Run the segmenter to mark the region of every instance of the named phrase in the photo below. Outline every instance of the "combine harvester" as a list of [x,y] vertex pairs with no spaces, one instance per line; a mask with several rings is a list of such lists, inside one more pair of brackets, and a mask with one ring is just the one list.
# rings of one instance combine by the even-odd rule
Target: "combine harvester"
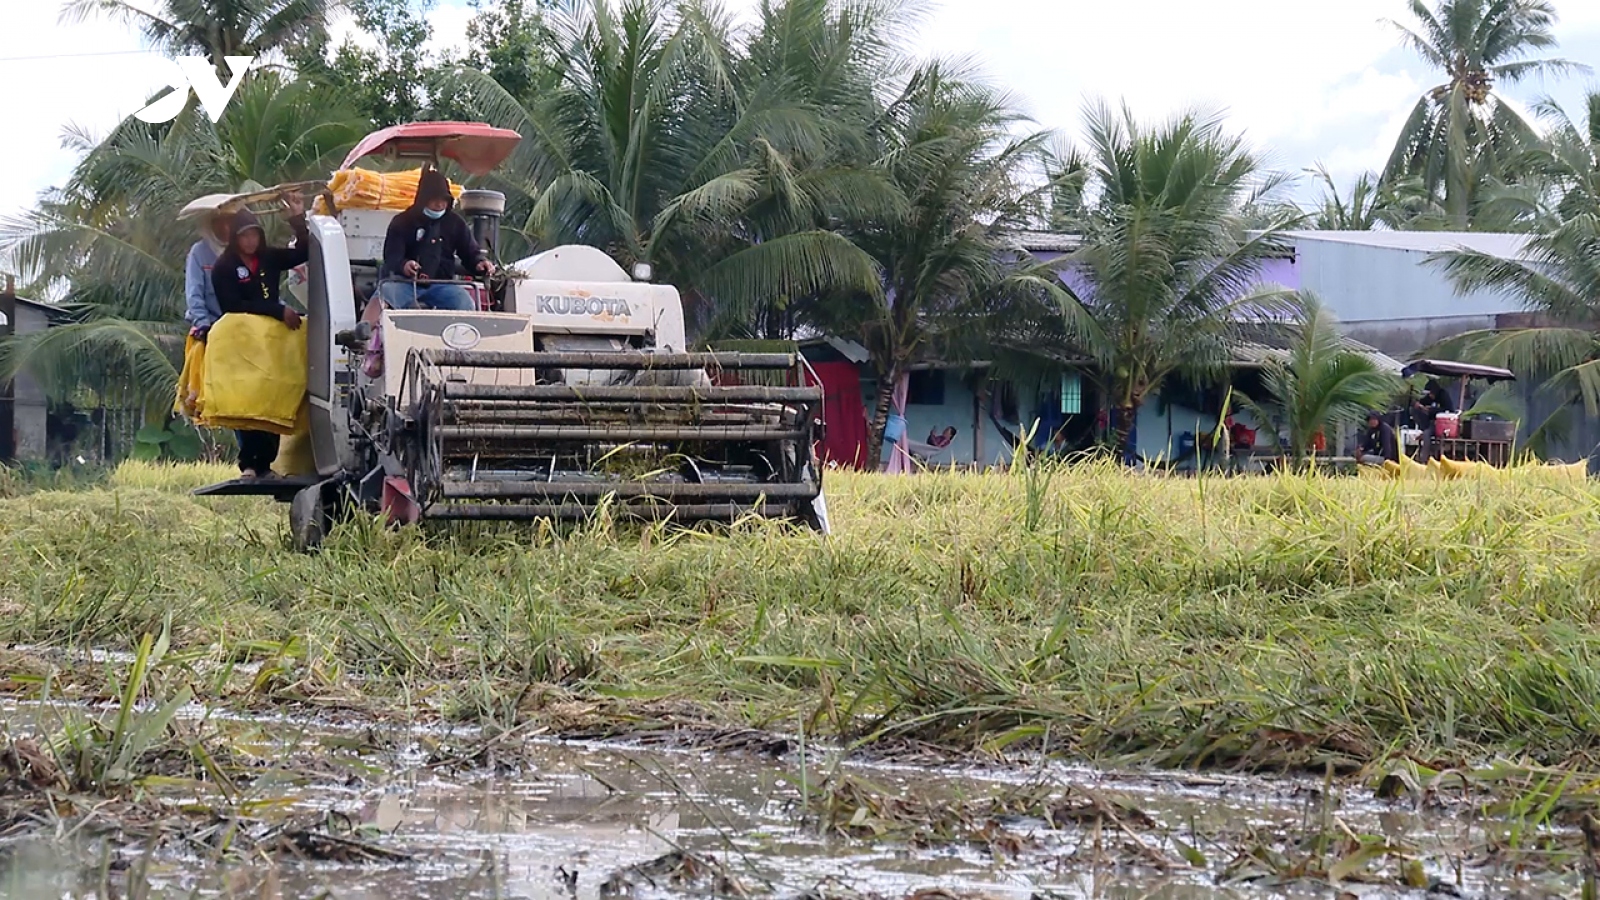
[[[672,286],[650,284],[647,265],[628,273],[602,251],[586,246],[559,246],[509,265],[493,286],[462,280],[481,302],[475,312],[365,310],[376,289],[389,210],[333,208],[326,192],[323,205],[307,216],[311,246],[304,284],[291,287],[307,308],[309,422],[315,475],[229,481],[199,489],[198,495],[267,495],[288,503],[295,546],[314,548],[338,518],[361,509],[405,525],[422,520],[576,520],[605,508],[620,517],[685,523],[759,516],[792,520],[827,533],[828,520],[814,448],[821,424],[822,387],[799,353],[689,352],[680,296]],[[511,155],[520,135],[477,123],[412,123],[370,134],[348,155],[342,170],[369,156],[419,160],[435,166],[448,158],[473,175],[485,175]],[[497,257],[504,196],[494,191],[465,190],[457,205],[482,245]]]

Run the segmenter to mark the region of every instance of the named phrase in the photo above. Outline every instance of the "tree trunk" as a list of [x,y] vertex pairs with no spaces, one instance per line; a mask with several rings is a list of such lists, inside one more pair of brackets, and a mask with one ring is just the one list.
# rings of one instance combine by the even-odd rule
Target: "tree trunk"
[[1113,445],[1116,450],[1118,461],[1128,465],[1136,456],[1136,449],[1129,445],[1138,411],[1138,401],[1134,400],[1130,404],[1114,408],[1112,425]]
[[868,464],[871,470],[877,470],[882,464],[882,454],[884,447],[884,434],[888,417],[891,409],[893,392],[901,374],[896,367],[891,367],[891,372],[886,376],[881,377],[878,385],[872,420],[870,424],[868,455]]
[[1446,192],[1445,203],[1447,218],[1451,224],[1452,231],[1469,231],[1471,222],[1469,191],[1464,182],[1464,177],[1453,174],[1446,178]]
[[1469,231],[1471,193],[1468,183],[1469,175],[1467,168],[1470,159],[1456,158],[1457,152],[1470,156],[1468,122],[1464,119],[1470,112],[1470,102],[1453,94],[1449,97],[1447,150],[1444,178],[1444,202],[1446,217],[1454,231]]

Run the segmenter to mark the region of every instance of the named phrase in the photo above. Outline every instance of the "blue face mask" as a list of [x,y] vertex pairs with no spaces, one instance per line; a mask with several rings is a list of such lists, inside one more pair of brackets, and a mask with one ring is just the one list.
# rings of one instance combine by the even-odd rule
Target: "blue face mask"
[[435,209],[425,207],[423,211],[428,218],[435,220],[441,219],[447,210],[433,210]]

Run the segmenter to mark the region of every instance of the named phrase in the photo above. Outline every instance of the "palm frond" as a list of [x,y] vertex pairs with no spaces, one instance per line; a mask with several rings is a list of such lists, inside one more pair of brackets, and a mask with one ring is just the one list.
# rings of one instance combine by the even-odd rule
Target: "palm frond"
[[872,298],[881,294],[882,275],[874,260],[843,236],[828,231],[812,231],[781,236],[734,253],[702,272],[694,286],[730,308],[749,311],[766,297],[802,297],[826,294]]
[[170,402],[178,378],[177,356],[181,355],[183,330],[178,326],[110,319],[56,326],[41,332],[16,336],[0,345],[0,372],[7,380],[26,370],[40,385],[50,398],[68,400],[86,384],[109,378],[129,393],[129,398],[144,404]]

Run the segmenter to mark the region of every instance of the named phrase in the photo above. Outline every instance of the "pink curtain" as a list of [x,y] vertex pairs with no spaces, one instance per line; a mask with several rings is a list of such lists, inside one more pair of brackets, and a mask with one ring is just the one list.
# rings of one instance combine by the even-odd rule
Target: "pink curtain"
[[[909,427],[907,427],[897,442],[892,446],[889,459],[884,470],[887,474],[910,474],[913,470],[908,448],[909,434]],[[909,374],[902,374],[896,384],[892,396],[892,409],[895,414],[904,417],[909,382]]]

